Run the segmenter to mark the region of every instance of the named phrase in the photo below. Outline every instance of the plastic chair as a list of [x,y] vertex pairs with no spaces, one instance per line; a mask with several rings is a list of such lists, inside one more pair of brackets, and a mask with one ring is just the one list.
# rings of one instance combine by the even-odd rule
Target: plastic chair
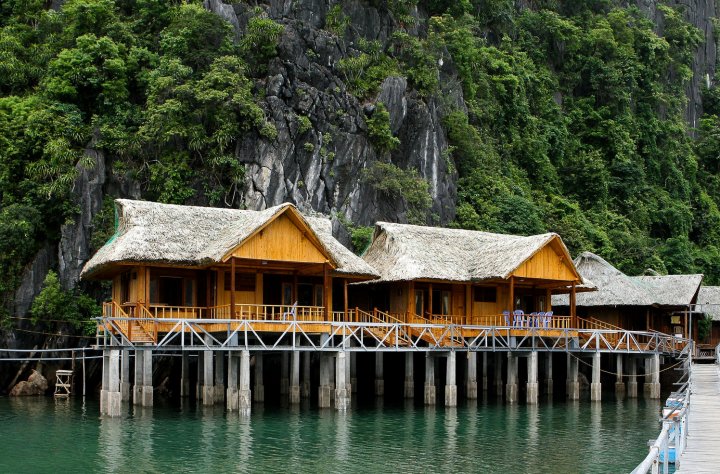
[[502,312],[505,321],[505,325],[509,327],[510,325],[510,311],[506,310]]
[[553,311],[549,311],[545,313],[545,317],[543,319],[543,323],[545,328],[547,328],[551,327],[551,320],[553,313]]
[[527,322],[527,326],[530,327],[539,327],[539,323],[538,325],[539,320],[538,318],[541,313],[535,312],[533,312],[528,315]]
[[297,306],[298,302],[296,301],[290,308],[290,310],[282,314],[282,321],[291,320],[296,320],[296,316]]
[[523,327],[524,321],[524,311],[519,309],[513,312],[514,316],[514,318],[513,325],[517,327]]

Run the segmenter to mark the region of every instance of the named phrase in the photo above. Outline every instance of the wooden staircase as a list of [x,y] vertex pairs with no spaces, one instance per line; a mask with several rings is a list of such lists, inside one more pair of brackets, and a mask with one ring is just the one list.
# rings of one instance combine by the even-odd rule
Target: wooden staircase
[[[364,330],[366,334],[383,342],[384,346],[407,346],[411,344],[411,340],[394,329],[398,326],[388,327],[377,326],[379,327],[365,327]],[[391,324],[403,323],[402,321],[387,313],[374,309],[372,313],[355,308],[356,319],[360,322]]]
[[106,326],[102,328],[98,327],[98,331],[107,330],[111,332],[119,332],[128,340],[133,343],[146,344],[156,344],[156,332],[151,328],[146,327],[149,322],[135,319],[124,310],[121,306],[114,302],[110,302],[103,305],[103,315],[107,318],[120,318],[115,320],[115,325],[112,329]]

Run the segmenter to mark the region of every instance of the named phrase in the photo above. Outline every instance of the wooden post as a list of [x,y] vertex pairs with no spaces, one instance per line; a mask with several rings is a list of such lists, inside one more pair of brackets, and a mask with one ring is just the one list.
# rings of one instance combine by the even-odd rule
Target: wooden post
[[430,315],[432,320],[433,308],[433,287],[432,283],[429,283],[428,290],[428,307],[426,312]]
[[552,309],[551,297],[552,297],[551,289],[547,287],[546,292],[546,302],[545,306],[544,311],[551,311]]
[[577,321],[576,310],[576,284],[574,281],[572,284],[570,298],[570,313],[573,329],[578,327]]
[[[410,281],[407,285],[407,293],[408,291],[407,300],[407,314],[409,315],[414,314],[415,310],[414,305],[414,281]],[[409,320],[405,322],[410,322]]]
[[645,330],[649,330],[650,328],[650,309],[646,310],[646,326]]
[[472,307],[472,286],[468,282],[465,289],[465,306],[466,324],[472,324],[472,318],[473,314]]
[[515,310],[514,303],[514,277],[510,275],[509,290],[509,309],[511,313]]
[[230,280],[231,278],[230,287],[231,292],[230,297],[230,303],[231,307],[230,316],[231,319],[235,319],[235,280],[236,274],[235,276],[236,271],[235,266],[235,257],[231,257],[231,271]]
[[324,289],[323,293],[323,297],[325,309],[325,321],[331,321],[330,295],[331,287],[331,279],[329,275],[329,266],[326,261],[323,265]]
[[[293,271],[293,291],[292,289],[293,298],[292,296],[293,303],[298,301],[298,278],[297,271]],[[324,273],[325,271],[325,265],[327,264],[324,264]],[[324,301],[325,300],[325,296],[323,296]]]
[[211,283],[212,285],[211,271],[209,268],[206,272],[206,311],[205,318],[210,318],[209,309],[211,306],[215,306],[212,301],[212,292]]
[[688,338],[688,311],[686,310],[683,312],[685,313],[684,328],[684,337],[687,338]]
[[343,281],[344,303],[344,317],[345,321],[348,321],[348,280],[346,277]]

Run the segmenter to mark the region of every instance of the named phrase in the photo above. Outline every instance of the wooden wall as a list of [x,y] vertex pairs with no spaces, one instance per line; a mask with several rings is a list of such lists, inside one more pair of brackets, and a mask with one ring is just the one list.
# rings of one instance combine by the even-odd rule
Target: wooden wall
[[[255,273],[255,291],[235,291],[235,301],[236,305],[242,305],[263,304],[263,277],[261,273]],[[225,271],[219,271],[217,274],[217,298],[215,305],[219,306],[223,305],[227,305],[231,303],[231,290],[225,291]],[[242,270],[238,269],[237,273],[243,273]],[[228,277],[230,277],[228,270]]]
[[[389,294],[390,305],[389,312],[393,313],[404,314],[408,311],[408,304],[409,298],[408,293],[410,290],[410,284],[407,282],[400,282],[388,285],[390,296]],[[383,310],[386,308],[377,308]],[[413,300],[414,302],[414,295]]]
[[558,252],[553,247],[559,244],[552,242],[539,251],[516,270],[513,275],[520,278],[539,278],[551,280],[562,280],[571,281],[577,278],[573,270],[572,263],[566,260],[565,256]]
[[252,237],[235,250],[232,255],[239,258],[282,261],[323,263],[328,259],[319,248],[285,215],[281,215],[261,231]]

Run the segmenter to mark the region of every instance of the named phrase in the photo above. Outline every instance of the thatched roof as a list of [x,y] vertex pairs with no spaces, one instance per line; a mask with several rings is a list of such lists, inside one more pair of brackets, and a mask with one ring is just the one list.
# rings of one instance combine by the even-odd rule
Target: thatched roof
[[715,321],[720,321],[720,287],[716,286],[701,286],[698,294],[696,310],[700,311],[704,313]]
[[[381,277],[379,281],[405,281],[426,279],[465,282],[508,278],[520,265],[553,240],[557,240],[563,252],[567,254],[567,250],[557,234],[551,233],[526,237],[465,230],[380,222],[376,224],[372,243],[363,255],[363,259],[380,273]],[[571,260],[568,254],[567,261]]]
[[260,211],[256,211],[162,204],[153,202],[119,199],[115,201],[119,220],[116,234],[86,263],[81,277],[90,277],[112,264],[123,263],[147,263],[188,266],[205,266],[221,262],[225,256],[239,245],[256,230],[283,213],[290,212],[307,225],[324,251],[336,265],[335,273],[350,276],[376,277],[377,273],[366,263],[338,242],[332,235],[331,225],[328,219],[302,216],[293,205],[287,203]]
[[[597,255],[589,252],[584,252],[575,259],[575,265],[584,279],[591,280],[596,286],[598,291],[590,293],[578,294],[576,298],[576,306],[581,307],[614,306],[684,306],[692,304],[698,292],[703,276],[698,274],[686,275],[646,276],[628,276]],[[568,295],[553,296],[552,306],[565,306],[569,305]]]

